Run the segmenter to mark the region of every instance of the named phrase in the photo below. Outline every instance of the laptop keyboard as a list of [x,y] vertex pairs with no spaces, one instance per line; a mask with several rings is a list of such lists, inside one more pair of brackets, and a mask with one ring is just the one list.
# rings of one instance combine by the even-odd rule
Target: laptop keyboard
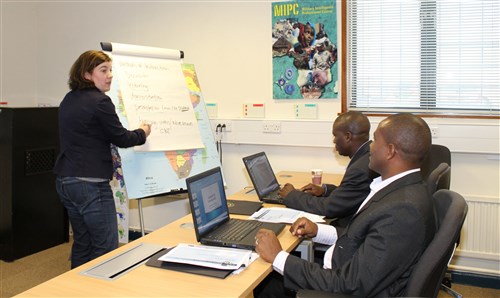
[[259,227],[264,223],[252,220],[238,220],[232,219],[228,224],[218,229],[210,235],[210,238],[217,240],[228,240],[239,241]]
[[274,192],[270,193],[267,197],[268,199],[277,200],[281,199],[281,197],[278,192]]
[[283,204],[283,199],[279,194],[279,190],[278,190],[270,193],[263,198],[263,202],[264,201],[268,203],[281,204]]

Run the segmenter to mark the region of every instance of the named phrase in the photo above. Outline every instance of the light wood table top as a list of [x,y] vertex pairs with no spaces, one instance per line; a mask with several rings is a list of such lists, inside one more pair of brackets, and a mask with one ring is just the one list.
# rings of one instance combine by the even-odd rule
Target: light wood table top
[[[159,229],[125,245],[107,254],[21,293],[17,297],[147,297],[252,297],[254,288],[273,270],[272,265],[259,258],[238,275],[231,275],[223,279],[185,273],[142,265],[114,280],[109,281],[82,275],[81,272],[86,270],[141,243],[160,245],[164,247],[172,247],[179,243],[197,243],[192,225],[192,218],[189,214]],[[310,174],[295,172],[281,172],[276,175],[281,183],[287,182],[296,183],[298,188],[311,181]],[[291,235],[287,226],[278,236],[282,246],[286,251],[290,252],[300,243],[300,239]],[[229,197],[233,199],[257,199],[255,192],[245,195],[243,191]],[[328,174],[323,176],[324,182],[336,183],[341,180],[342,175],[333,175],[329,178]],[[235,218],[246,218],[246,216],[230,215]]]

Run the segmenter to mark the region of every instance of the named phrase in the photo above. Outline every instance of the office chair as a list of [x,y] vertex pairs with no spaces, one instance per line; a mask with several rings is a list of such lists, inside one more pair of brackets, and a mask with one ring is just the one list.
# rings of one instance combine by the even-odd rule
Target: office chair
[[432,144],[429,152],[425,159],[422,163],[421,169],[421,173],[424,180],[427,180],[432,171],[438,167],[442,162],[447,163],[451,168],[451,153],[448,147],[441,145],[436,144]]
[[[404,294],[404,296],[411,297],[436,297],[440,289],[442,280],[454,251],[456,244],[458,238],[468,211],[468,207],[464,198],[458,193],[448,190],[443,189],[437,191],[433,196],[437,213],[437,219],[438,229],[433,239],[423,253],[418,262],[415,266],[409,278]],[[327,297],[348,297],[344,294],[328,293],[310,290],[299,290],[296,296],[300,298]]]
[[[429,154],[423,164],[421,171],[423,177],[427,176],[426,181],[428,188],[429,194],[433,195],[435,191],[442,189],[450,189],[451,173],[451,167],[446,163],[451,161],[451,155],[449,149],[445,146],[433,144],[429,153]],[[446,273],[442,281],[442,288],[451,295],[455,297],[462,297],[459,293],[451,289],[452,285],[452,278],[451,273]],[[427,175],[426,172],[438,161],[440,160],[444,161]],[[457,240],[457,247],[460,241],[460,236]]]
[[443,162],[436,167],[428,176],[426,180],[427,185],[429,193],[432,196],[437,190],[444,189],[449,189],[450,187],[451,171],[451,167],[447,163]]

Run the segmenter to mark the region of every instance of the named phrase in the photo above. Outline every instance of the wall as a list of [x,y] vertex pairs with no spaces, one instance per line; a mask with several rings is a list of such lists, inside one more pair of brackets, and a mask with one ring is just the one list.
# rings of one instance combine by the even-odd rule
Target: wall
[[[186,62],[195,64],[206,102],[219,102],[218,119],[213,119],[213,125],[231,120],[233,130],[223,136],[223,165],[228,185],[227,193],[233,193],[250,184],[241,157],[263,150],[268,154],[275,171],[288,170],[307,171],[320,165],[327,172],[342,173],[348,161],[331,150],[331,121],[340,110],[340,101],[328,99],[312,101],[319,104],[319,118],[315,121],[298,121],[293,119],[292,101],[273,101],[272,96],[271,29],[271,1],[223,1],[169,2],[71,1],[61,2],[32,1],[28,2],[1,2],[2,27],[1,32],[0,99],[14,106],[31,106],[39,104],[58,105],[68,88],[66,84],[69,68],[78,55],[88,49],[100,49],[100,41],[107,41],[184,50]],[[464,229],[462,245],[453,266],[461,270],[499,275],[500,242],[498,229],[500,200],[499,181],[499,120],[448,119],[430,118],[426,120],[439,132],[435,142],[452,148],[452,189],[464,195],[474,210]],[[188,212],[186,200],[161,197],[144,201],[144,222],[147,230],[153,230]],[[281,135],[262,133],[262,121],[241,119],[242,104],[248,102],[266,103],[267,120],[278,120],[282,126]],[[138,229],[137,202],[131,202],[131,228]],[[481,227],[488,227],[485,239],[478,236]],[[380,119],[371,117],[373,129]],[[480,214],[484,208],[491,212],[485,215]],[[485,246],[477,246],[478,241],[485,242]],[[488,204],[486,208],[481,207],[483,203]]]
[[37,106],[38,82],[38,71],[37,42],[37,6],[32,3],[17,3],[14,5],[8,5],[1,1],[1,22],[0,29],[1,36],[0,41],[1,45],[0,60],[0,101],[5,101],[9,103],[9,106]]

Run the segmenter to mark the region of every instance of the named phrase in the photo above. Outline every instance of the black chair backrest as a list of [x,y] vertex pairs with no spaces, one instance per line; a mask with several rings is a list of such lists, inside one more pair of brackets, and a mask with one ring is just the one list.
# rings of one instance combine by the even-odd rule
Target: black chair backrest
[[440,164],[439,163],[438,167],[433,170],[428,177],[426,181],[429,193],[432,196],[437,190],[444,189],[449,189],[450,185],[451,171],[451,167],[446,163],[444,162]]
[[423,180],[427,180],[432,171],[438,167],[442,163],[447,163],[451,168],[451,153],[448,147],[441,145],[436,144],[432,144],[429,152],[425,159],[422,163],[421,169],[421,173],[423,178]]
[[443,189],[437,191],[433,196],[437,213],[438,229],[433,239],[422,255],[412,272],[407,285],[405,296],[416,297],[437,297],[443,276],[446,272],[449,261],[454,251],[456,242],[460,234],[468,209],[465,199],[459,194],[449,190]]

